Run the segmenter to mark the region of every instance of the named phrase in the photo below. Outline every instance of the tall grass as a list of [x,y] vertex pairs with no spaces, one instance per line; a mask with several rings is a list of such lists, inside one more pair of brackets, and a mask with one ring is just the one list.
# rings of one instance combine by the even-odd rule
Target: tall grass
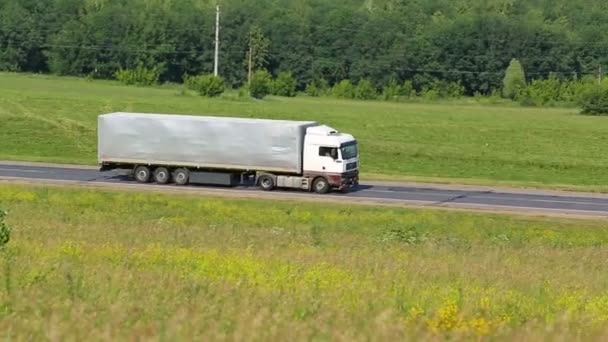
[[15,228],[9,247],[11,258],[2,259],[4,272],[0,297],[0,337],[16,339],[139,339],[358,340],[476,338],[514,339],[548,337],[569,339],[602,338],[607,331],[608,307],[605,266],[608,231],[604,222],[523,219],[504,216],[345,206],[331,207],[297,203],[168,196],[120,192],[37,188],[0,185],[0,204],[12,211],[8,222]]

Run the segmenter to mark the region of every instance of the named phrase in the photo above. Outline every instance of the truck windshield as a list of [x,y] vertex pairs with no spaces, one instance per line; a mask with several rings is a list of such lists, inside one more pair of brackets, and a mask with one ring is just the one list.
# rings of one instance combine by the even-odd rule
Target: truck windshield
[[346,160],[347,159],[352,159],[358,156],[358,150],[357,143],[353,141],[342,145],[341,150],[342,158]]

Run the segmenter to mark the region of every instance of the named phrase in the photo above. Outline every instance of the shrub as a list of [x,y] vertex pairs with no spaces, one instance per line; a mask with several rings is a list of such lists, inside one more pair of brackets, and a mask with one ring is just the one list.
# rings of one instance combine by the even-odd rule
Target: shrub
[[362,100],[367,100],[376,99],[377,97],[377,92],[374,86],[371,82],[372,81],[365,79],[363,79],[358,82],[356,89],[355,87],[354,97],[357,99]]
[[423,99],[430,102],[435,101],[437,101],[440,97],[440,95],[438,91],[434,89],[430,88],[432,89],[425,88],[424,90],[423,88],[422,95]]
[[265,70],[257,70],[253,75],[251,80],[251,84],[249,86],[250,95],[254,98],[258,99],[262,99],[270,93],[272,84],[272,79],[270,74]]
[[384,86],[382,95],[383,99],[387,101],[392,100],[398,100],[399,96],[401,92],[401,88],[397,82],[393,79],[391,79],[388,83],[388,84]]
[[185,86],[189,89],[197,92],[199,95],[209,97],[215,97],[219,96],[224,93],[225,89],[225,83],[223,78],[215,76],[210,74],[211,75],[191,76],[186,77],[185,82]]
[[545,80],[534,80],[526,87],[525,91],[519,93],[516,99],[520,100],[531,101],[534,105],[541,106],[551,103],[559,102],[563,101],[562,90],[562,82],[553,75]]
[[249,92],[248,88],[245,86],[238,88],[238,96],[239,98],[243,98],[246,97]]
[[516,59],[512,59],[506,71],[505,76],[503,80],[503,97],[511,99],[516,99],[520,91],[526,86],[525,75],[524,70],[520,62]]
[[6,212],[0,209],[0,248],[4,247],[5,245],[9,243],[10,239],[11,230],[9,226],[5,223]]
[[278,76],[274,82],[273,89],[273,94],[279,96],[292,97],[296,96],[296,81],[290,72],[281,72]]
[[334,85],[333,89],[332,90],[333,95],[338,98],[353,98],[354,96],[354,91],[352,83],[348,80],[342,80],[342,81]]
[[150,68],[152,69],[147,68],[140,64],[134,69],[124,69],[120,68],[119,70],[115,72],[115,78],[120,82],[126,85],[130,85],[149,86],[157,84],[160,76],[160,71],[158,67]]
[[425,100],[429,101],[433,101],[437,100],[441,98],[461,98],[464,92],[464,87],[458,82],[451,82],[440,80],[435,80],[429,85],[424,87],[422,91],[422,95]]
[[414,97],[416,96],[416,92],[414,88],[413,83],[411,80],[406,80],[400,90],[400,94],[409,98],[410,97]]
[[307,85],[306,90],[307,95],[314,97],[323,96],[327,95],[329,86],[328,87],[328,83],[325,79],[321,78],[322,79],[316,79]]
[[589,115],[608,115],[608,87],[604,87],[596,86],[595,88],[587,92],[582,96],[581,100],[582,114]]
[[464,93],[464,88],[459,81],[457,82],[437,81],[433,84],[433,88],[438,92],[440,97],[445,98],[461,98]]
[[584,95],[594,90],[597,86],[597,80],[593,77],[586,77],[580,80],[572,81],[569,83],[570,95],[570,102],[577,104],[581,104],[584,99]]

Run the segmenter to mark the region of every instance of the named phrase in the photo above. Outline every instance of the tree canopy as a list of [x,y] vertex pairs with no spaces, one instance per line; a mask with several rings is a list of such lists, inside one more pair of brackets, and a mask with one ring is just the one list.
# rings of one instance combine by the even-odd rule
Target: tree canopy
[[[608,66],[608,3],[602,0],[411,0],[221,0],[220,74],[230,86],[238,86],[247,82],[247,63],[252,34],[258,44],[268,45],[263,54],[254,55],[256,68],[263,67],[275,76],[283,72],[291,72],[300,91],[313,81],[324,80],[333,85],[347,79],[354,84],[367,79],[377,88],[392,81],[401,84],[409,79],[417,90],[439,81],[460,82],[466,94],[487,94],[502,87],[505,71],[512,59],[518,59],[526,72],[527,81],[548,78],[550,74],[569,79],[596,74],[600,65]],[[118,69],[135,68],[140,65],[159,69],[161,81],[181,82],[185,76],[213,72],[215,20],[215,0],[0,0],[0,69],[12,71],[49,72],[111,79]]]

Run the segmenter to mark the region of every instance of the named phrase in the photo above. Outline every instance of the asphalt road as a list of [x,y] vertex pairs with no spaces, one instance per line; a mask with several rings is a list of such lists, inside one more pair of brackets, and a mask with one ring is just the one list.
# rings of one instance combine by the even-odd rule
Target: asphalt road
[[[608,218],[608,196],[570,193],[561,193],[557,194],[546,192],[483,190],[468,190],[437,186],[413,186],[378,184],[362,184],[357,188],[346,194],[335,193],[324,195],[320,195],[297,191],[277,191],[278,194],[290,194],[296,198],[319,198],[314,195],[346,202],[353,201],[372,203],[386,203],[428,207],[441,207],[529,213],[568,215]],[[137,188],[160,187],[153,184],[140,184],[133,181],[123,173],[113,171],[101,173],[95,169],[57,166],[44,166],[16,163],[5,163],[0,163],[0,179],[11,181],[22,181],[46,183],[59,181],[67,184],[126,185]],[[180,189],[207,191],[214,189],[237,195],[259,193],[260,196],[273,196],[273,193],[266,193],[254,187],[214,188],[191,185]]]

